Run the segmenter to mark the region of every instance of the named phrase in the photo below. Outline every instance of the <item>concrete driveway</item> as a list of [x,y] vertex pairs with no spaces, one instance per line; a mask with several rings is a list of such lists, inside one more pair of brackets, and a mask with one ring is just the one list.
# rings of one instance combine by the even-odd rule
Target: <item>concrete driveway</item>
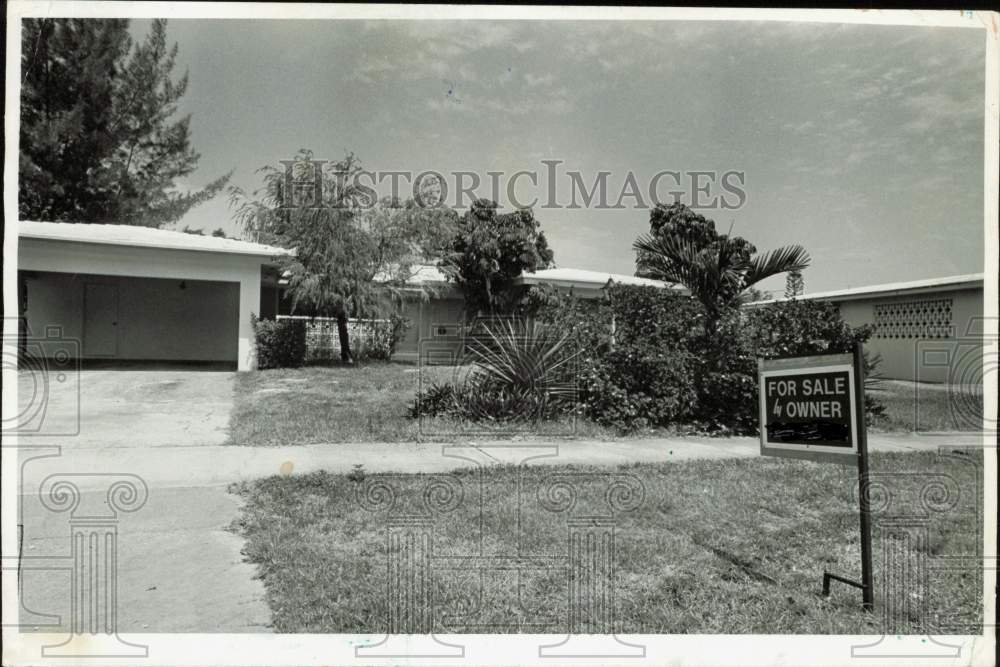
[[77,373],[40,375],[23,371],[18,374],[18,402],[20,414],[33,417],[32,426],[35,431],[46,435],[46,444],[59,444],[68,448],[189,446],[222,444],[227,440],[229,420],[233,405],[234,372],[190,370],[131,370],[85,370]]
[[[21,553],[22,599],[21,622],[23,630],[49,632],[68,629],[71,621],[71,532],[75,518],[89,514],[107,517],[117,532],[117,626],[121,632],[265,632],[271,617],[253,567],[241,558],[242,539],[227,528],[239,512],[238,499],[227,492],[225,484],[205,484],[197,468],[212,468],[218,450],[237,449],[224,446],[233,405],[234,372],[189,370],[88,370],[77,373],[44,377],[21,371],[18,376],[19,413],[32,420],[39,435],[19,438]],[[113,511],[109,488],[122,479],[144,492],[146,500],[129,512]],[[79,502],[61,511],[44,502],[46,481],[57,478],[70,483]],[[193,459],[176,455],[184,452],[199,453]]]

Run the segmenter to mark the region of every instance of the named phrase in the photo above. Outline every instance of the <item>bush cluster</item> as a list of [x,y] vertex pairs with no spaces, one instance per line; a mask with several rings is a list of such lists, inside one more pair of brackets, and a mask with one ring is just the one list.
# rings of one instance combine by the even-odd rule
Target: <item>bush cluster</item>
[[[750,339],[750,344],[755,354],[764,358],[830,353],[850,353],[856,342],[866,343],[875,330],[870,324],[852,328],[843,320],[835,303],[812,300],[790,300],[747,311],[745,317],[747,326],[745,330]],[[866,388],[870,389],[878,385],[880,376],[877,370],[882,358],[866,353],[864,359]],[[885,407],[868,392],[865,396],[865,409],[869,420],[879,419],[885,415]]]
[[698,340],[703,317],[696,302],[682,295],[654,288],[616,286],[607,289],[607,299],[581,300],[568,296],[549,298],[537,315],[551,326],[571,333],[579,352],[578,396],[581,411],[590,419],[622,431],[630,431],[686,421],[697,401]]
[[254,318],[253,325],[255,334],[257,361],[257,367],[262,370],[276,368],[294,368],[303,366],[306,354],[306,329],[305,322],[301,320],[271,320]]
[[[582,412],[595,421],[625,431],[670,426],[718,434],[752,434],[757,432],[757,358],[850,351],[856,339],[864,342],[872,334],[868,327],[852,328],[844,322],[834,304],[809,301],[783,302],[745,311],[734,308],[724,316],[713,336],[704,334],[704,311],[698,302],[683,295],[655,288],[616,285],[608,288],[606,300],[583,301],[569,297],[547,299],[538,316],[558,329],[572,332],[580,351],[579,396]],[[882,409],[870,397],[865,402],[872,416]]]
[[[757,358],[849,352],[856,341],[864,342],[872,335],[869,327],[853,328],[843,321],[836,306],[828,302],[788,301],[751,309],[733,308],[725,312],[711,334],[706,334],[704,306],[684,294],[657,288],[614,285],[607,289],[606,298],[585,300],[559,293],[535,294],[538,326],[550,333],[527,344],[515,343],[515,335],[492,337],[490,346],[482,346],[474,381],[429,387],[411,405],[410,415],[446,415],[475,421],[550,418],[575,410],[594,421],[624,432],[663,427],[714,434],[756,434],[758,426]],[[865,402],[870,416],[877,416],[882,409],[869,395]],[[549,389],[557,386],[573,388],[556,396]],[[878,362],[867,360],[869,375]],[[554,359],[571,359],[573,363],[554,363]]]

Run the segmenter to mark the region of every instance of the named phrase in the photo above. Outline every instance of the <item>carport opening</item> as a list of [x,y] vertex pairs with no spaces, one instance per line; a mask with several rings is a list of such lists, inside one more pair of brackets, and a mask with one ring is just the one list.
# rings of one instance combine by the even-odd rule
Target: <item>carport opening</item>
[[23,357],[78,360],[79,367],[90,369],[164,369],[233,370],[237,367],[239,316],[239,283],[234,282],[24,271],[19,273],[20,348]]

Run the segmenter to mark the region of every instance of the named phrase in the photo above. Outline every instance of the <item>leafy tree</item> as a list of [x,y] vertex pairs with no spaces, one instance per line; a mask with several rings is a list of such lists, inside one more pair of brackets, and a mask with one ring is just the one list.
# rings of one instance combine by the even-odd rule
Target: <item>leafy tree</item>
[[450,249],[439,265],[446,274],[460,286],[464,293],[468,319],[480,313],[497,314],[509,314],[516,308],[519,296],[512,288],[512,281],[526,271],[534,271],[552,266],[553,255],[538,222],[529,208],[506,214],[497,214],[497,203],[480,198],[474,202],[458,224],[458,231],[452,240]]
[[[436,218],[426,216],[411,202],[374,201],[375,191],[358,184],[357,176],[362,170],[359,160],[351,153],[338,162],[317,163],[310,150],[298,151],[289,180],[284,166],[266,166],[259,170],[263,175],[263,187],[249,194],[236,187],[230,188],[230,200],[241,228],[255,241],[296,249],[296,256],[284,259],[282,269],[289,271],[288,290],[294,311],[337,319],[342,361],[353,362],[347,325],[349,319],[381,315],[398,309],[405,284],[415,263],[426,251],[420,234],[413,233],[421,223],[437,222],[447,226],[447,214]],[[320,169],[321,192],[315,193],[315,169]],[[425,232],[425,238],[433,238],[441,233]]]
[[804,282],[801,270],[793,270],[788,272],[786,279],[785,298],[790,299],[802,295],[804,292]]
[[650,213],[650,233],[637,239],[634,245],[637,255],[637,274],[686,286],[705,309],[704,333],[709,337],[714,337],[725,314],[737,305],[740,295],[751,286],[773,275],[806,268],[811,258],[800,245],[787,246],[759,254],[755,246],[745,239],[717,233],[714,222],[680,203],[657,205]]
[[24,19],[22,37],[22,76],[18,211],[20,218],[55,221],[116,223],[159,227],[178,220],[190,209],[218,194],[229,179],[225,174],[200,191],[183,193],[176,190],[176,180],[194,172],[200,155],[190,146],[190,116],[174,119],[188,83],[187,73],[178,80],[172,79],[178,48],[166,46],[166,20],[156,20],[144,41],[133,46],[127,20],[81,19]]
[[212,237],[223,238],[227,238],[226,232],[221,227],[214,230],[211,234]]
[[448,250],[452,239],[458,231],[459,219],[454,210],[446,207],[431,207],[422,205],[412,198],[404,201],[388,197],[382,199],[374,206],[362,213],[359,218],[362,227],[372,238],[376,254],[372,261],[383,268],[377,277],[378,281],[393,284],[406,284],[422,267],[436,263]]

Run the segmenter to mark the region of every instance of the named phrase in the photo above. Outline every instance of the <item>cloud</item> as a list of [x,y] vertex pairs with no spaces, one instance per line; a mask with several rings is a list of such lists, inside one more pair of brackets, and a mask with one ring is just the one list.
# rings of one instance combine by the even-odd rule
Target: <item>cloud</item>
[[362,62],[359,66],[347,75],[346,79],[350,82],[358,82],[368,84],[372,84],[381,79],[397,71],[400,67],[395,63],[391,62],[387,57],[382,59]]
[[551,73],[547,73],[542,75],[536,75],[529,72],[525,74],[525,82],[530,87],[547,86],[551,84],[555,81],[555,75]]
[[786,130],[795,134],[807,134],[816,129],[817,125],[814,120],[806,120],[806,121],[795,123],[786,123],[784,127]]
[[909,96],[904,103],[913,113],[913,118],[902,126],[904,130],[916,133],[923,133],[936,128],[945,128],[949,130],[962,127],[967,124],[981,124],[983,110],[983,99],[970,96],[962,98],[948,94],[940,90],[935,90],[916,95]]
[[487,91],[472,94],[456,91],[455,95],[447,95],[429,98],[426,102],[426,108],[432,111],[477,114],[486,114],[495,116],[520,118],[537,115],[560,115],[572,112],[575,106],[566,88],[560,88],[547,95],[536,96],[491,94]]

